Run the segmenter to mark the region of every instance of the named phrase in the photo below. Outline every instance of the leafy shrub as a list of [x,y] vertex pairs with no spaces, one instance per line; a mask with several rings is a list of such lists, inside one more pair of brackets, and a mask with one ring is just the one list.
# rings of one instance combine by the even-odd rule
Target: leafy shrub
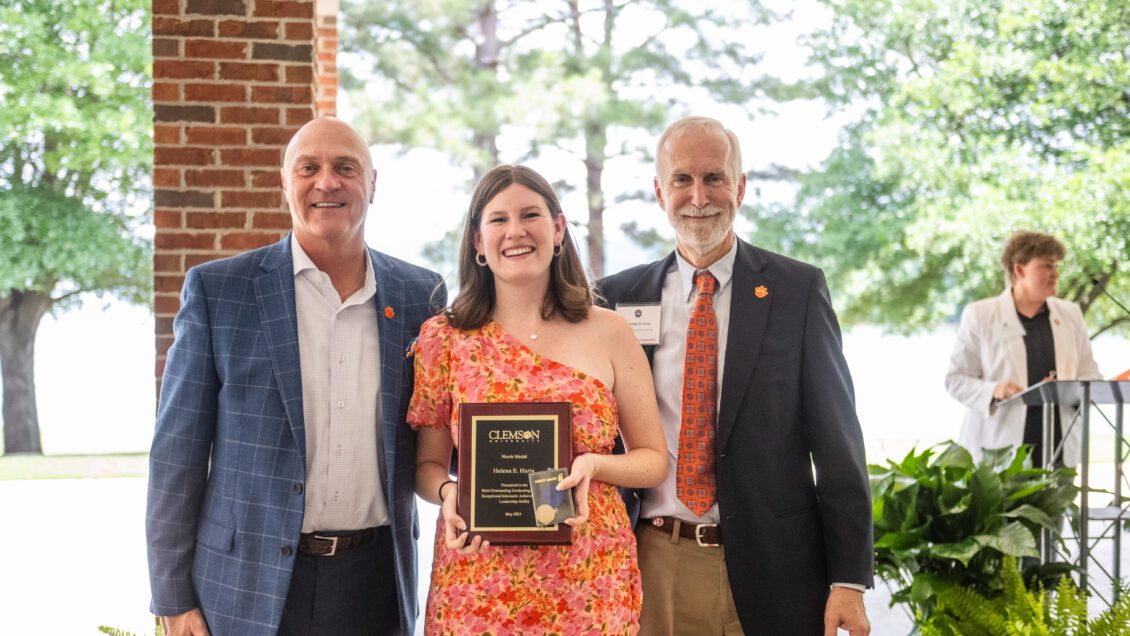
[[[1041,528],[1050,528],[1059,541],[1058,520],[1072,504],[1079,490],[1074,484],[1075,471],[1066,467],[1050,470],[1030,467],[1030,447],[1023,446],[1014,454],[1010,448],[985,451],[980,462],[975,464],[969,452],[956,443],[948,442],[919,452],[912,450],[902,461],[889,460],[886,466],[870,465],[877,572],[880,578],[897,587],[890,604],[904,603],[923,621],[933,614],[938,589],[961,586],[990,599],[1004,592],[1002,570],[1005,557],[1038,557],[1036,539]],[[1051,588],[1071,567],[1061,563],[1025,567],[1025,576],[1034,582]]]

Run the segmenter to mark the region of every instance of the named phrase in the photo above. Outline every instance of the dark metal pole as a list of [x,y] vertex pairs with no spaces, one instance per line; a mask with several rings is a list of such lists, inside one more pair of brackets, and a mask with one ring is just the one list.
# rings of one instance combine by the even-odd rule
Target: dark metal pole
[[1090,513],[1088,500],[1089,490],[1089,421],[1091,385],[1089,381],[1081,381],[1083,391],[1080,406],[1082,410],[1081,478],[1080,529],[1080,589],[1086,591],[1088,582],[1089,539],[1088,532],[1088,525]]
[[[1121,580],[1122,509],[1123,503],[1122,485],[1123,481],[1123,403],[1120,399],[1115,406],[1115,428],[1114,461],[1115,467],[1114,506],[1116,510],[1116,515],[1114,521],[1114,550],[1113,579],[1117,582]],[[1120,596],[1120,586],[1115,584],[1113,597],[1114,603],[1118,603]]]
[[[1042,466],[1047,470],[1052,469],[1052,462],[1055,455],[1054,440],[1054,414],[1056,405],[1045,392],[1040,391],[1043,398],[1042,413],[1043,426],[1042,435],[1043,439],[1041,448]],[[1054,536],[1051,528],[1041,528],[1041,562],[1046,564],[1055,560],[1056,553],[1053,547]]]

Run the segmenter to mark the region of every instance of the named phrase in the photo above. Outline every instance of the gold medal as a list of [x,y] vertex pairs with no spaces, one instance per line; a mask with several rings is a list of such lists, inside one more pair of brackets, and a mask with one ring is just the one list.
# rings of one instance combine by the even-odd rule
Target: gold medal
[[539,524],[544,525],[548,525],[554,520],[556,513],[556,508],[547,504],[543,504],[538,507],[535,513],[536,518]]

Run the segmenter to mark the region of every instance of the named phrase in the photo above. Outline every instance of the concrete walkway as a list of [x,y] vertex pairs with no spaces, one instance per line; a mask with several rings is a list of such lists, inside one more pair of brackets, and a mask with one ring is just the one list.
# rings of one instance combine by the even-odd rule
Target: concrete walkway
[[[0,530],[0,545],[7,546],[0,578],[0,595],[4,609],[0,614],[0,634],[94,635],[99,625],[107,625],[138,634],[153,634],[153,620],[148,612],[149,594],[144,538],[144,514],[146,482],[145,478],[113,478],[105,479],[64,479],[0,480],[0,507],[4,512]],[[887,608],[889,596],[882,584],[878,590],[868,592],[866,598],[875,636],[905,636],[911,625],[900,610]],[[420,579],[426,586],[431,565],[436,507],[421,502]],[[421,612],[427,591],[421,590]]]
[[149,592],[143,526],[146,480],[142,478],[112,479],[56,479],[0,481],[0,504],[4,521],[0,525],[0,545],[6,546],[0,578],[0,595],[4,608],[0,615],[0,634],[96,635],[98,625],[108,625],[139,634],[153,634],[153,618],[148,613]]

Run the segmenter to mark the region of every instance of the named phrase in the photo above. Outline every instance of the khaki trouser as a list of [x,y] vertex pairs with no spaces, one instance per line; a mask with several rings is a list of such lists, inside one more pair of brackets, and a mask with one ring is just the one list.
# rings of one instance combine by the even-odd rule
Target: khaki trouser
[[722,547],[700,547],[695,541],[682,538],[678,535],[678,527],[657,529],[642,519],[636,529],[639,564],[642,576],[643,602],[640,624],[640,636],[743,636],[731,591]]

